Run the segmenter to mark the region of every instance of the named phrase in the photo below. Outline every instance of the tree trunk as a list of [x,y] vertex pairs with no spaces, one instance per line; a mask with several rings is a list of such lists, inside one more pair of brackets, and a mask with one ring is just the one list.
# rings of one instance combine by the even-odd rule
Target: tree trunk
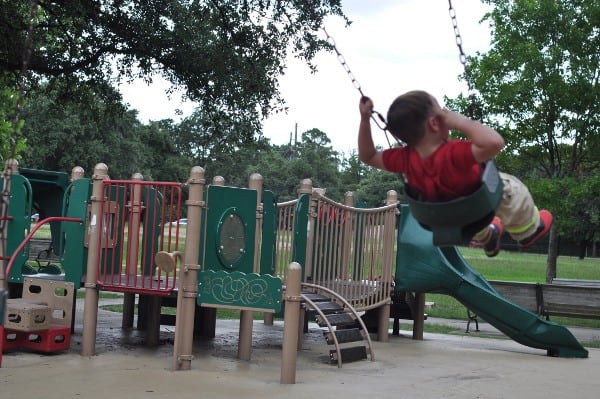
[[556,277],[556,273],[558,252],[558,246],[559,240],[558,233],[555,226],[553,225],[550,230],[549,235],[548,253],[547,262],[546,279],[546,283],[551,283],[552,279]]
[[578,258],[582,261],[585,257],[587,253],[587,247],[589,243],[589,242],[585,240],[584,240],[580,243],[579,247],[579,251]]

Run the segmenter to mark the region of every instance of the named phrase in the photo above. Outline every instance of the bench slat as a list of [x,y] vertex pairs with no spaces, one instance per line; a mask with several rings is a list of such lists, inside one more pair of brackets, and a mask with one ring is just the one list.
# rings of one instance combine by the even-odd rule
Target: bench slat
[[489,281],[499,293],[512,302],[540,315],[547,316],[561,316],[600,319],[600,281],[588,280],[561,279],[558,284],[545,284],[502,281]]
[[555,278],[553,279],[552,280],[552,284],[555,285],[581,286],[585,287],[600,288],[600,281],[596,280],[569,279],[563,279]]

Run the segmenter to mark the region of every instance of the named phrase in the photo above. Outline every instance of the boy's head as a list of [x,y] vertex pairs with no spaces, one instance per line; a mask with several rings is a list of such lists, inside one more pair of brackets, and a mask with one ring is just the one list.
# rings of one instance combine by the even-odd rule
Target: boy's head
[[387,115],[387,126],[390,133],[400,140],[408,145],[415,145],[425,136],[427,118],[435,114],[437,102],[430,94],[424,91],[416,90],[410,91],[397,97],[390,106]]

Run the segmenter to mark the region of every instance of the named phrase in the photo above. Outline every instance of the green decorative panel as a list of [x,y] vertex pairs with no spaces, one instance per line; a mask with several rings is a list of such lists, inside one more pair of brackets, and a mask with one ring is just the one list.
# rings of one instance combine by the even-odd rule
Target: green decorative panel
[[[10,194],[8,212],[8,216],[13,218],[7,222],[7,237],[6,252],[7,256],[12,256],[30,230],[31,220],[32,194],[32,189],[29,181],[22,175],[16,174],[11,176],[10,181]],[[8,281],[12,283],[23,283],[22,267],[28,259],[29,253],[29,246],[26,246],[16,257],[11,270],[8,276]],[[0,188],[4,188],[2,183]]]
[[210,186],[208,190],[205,232],[204,256],[203,269],[219,271],[223,270],[228,272],[237,271],[251,274],[254,270],[254,261],[256,228],[257,194],[255,190],[221,186]]
[[[41,219],[49,217],[62,216],[64,207],[63,201],[65,192],[70,183],[68,174],[64,172],[51,171],[23,168],[19,168],[19,173],[29,181],[32,189],[32,200]],[[61,222],[51,222],[50,226],[53,251],[60,256],[63,250],[62,243],[60,238]]]
[[279,312],[281,308],[282,282],[280,278],[267,275],[260,275],[256,273],[244,273],[237,271],[233,272],[205,270],[199,273],[198,297],[197,301],[199,305],[236,309],[243,309],[267,312]]
[[260,270],[260,274],[275,274],[275,264],[277,231],[278,215],[277,203],[276,198],[273,192],[266,190],[263,193],[263,216]]
[[310,196],[309,194],[303,194],[299,196],[294,213],[294,236],[292,260],[302,265],[302,277],[304,280],[304,267],[306,263],[307,242],[309,218]]
[[86,242],[86,225],[88,214],[88,205],[92,190],[92,183],[90,178],[82,178],[73,181],[64,193],[64,208],[62,212],[64,216],[82,219],[82,223],[67,222],[63,222],[61,232],[63,251],[61,257],[61,261],[65,274],[65,280],[74,283],[77,289],[83,281],[87,266],[88,250]]

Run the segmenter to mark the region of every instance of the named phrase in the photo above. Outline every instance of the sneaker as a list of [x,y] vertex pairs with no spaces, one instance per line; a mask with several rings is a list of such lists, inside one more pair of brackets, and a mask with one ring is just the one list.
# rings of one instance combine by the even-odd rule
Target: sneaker
[[547,234],[551,227],[553,222],[553,216],[549,211],[545,210],[540,210],[539,213],[540,223],[537,230],[529,237],[525,239],[518,242],[519,248],[527,248],[531,246]]
[[500,250],[500,246],[501,238],[504,232],[504,228],[499,218],[495,216],[489,227],[491,236],[487,242],[483,246],[486,256],[490,257],[494,257],[498,254]]

